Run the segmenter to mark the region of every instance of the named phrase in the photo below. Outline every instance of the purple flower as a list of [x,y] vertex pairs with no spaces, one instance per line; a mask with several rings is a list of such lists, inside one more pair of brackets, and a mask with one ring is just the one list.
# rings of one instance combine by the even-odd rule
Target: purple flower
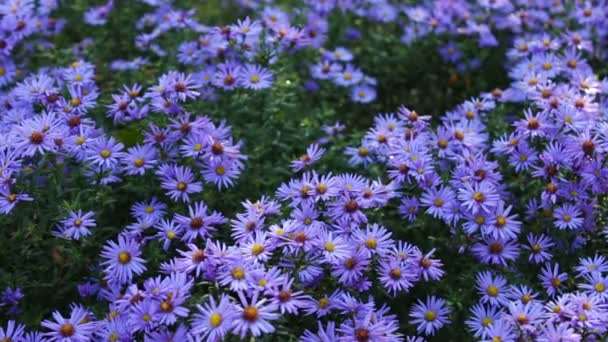
[[65,341],[78,342],[83,342],[90,341],[95,328],[95,322],[89,322],[88,319],[89,313],[83,308],[79,306],[74,306],[70,314],[69,318],[65,318],[57,311],[53,312],[54,321],[45,320],[40,324],[44,327],[53,331],[43,334],[50,341],[67,342]]
[[102,250],[101,257],[105,259],[100,265],[105,266],[105,272],[108,280],[122,284],[129,283],[132,279],[134,274],[139,275],[143,273],[147,268],[144,266],[145,260],[140,257],[141,253],[140,247],[138,243],[121,235],[118,238],[118,243],[109,240]]
[[258,65],[248,64],[240,68],[240,74],[238,78],[240,79],[240,84],[242,87],[257,90],[269,88],[273,85],[273,77],[272,73],[268,70]]
[[33,201],[33,198],[26,194],[17,194],[13,193],[10,189],[4,187],[0,187],[0,213],[5,214],[9,214],[19,201]]
[[216,87],[221,88],[225,90],[232,90],[238,87],[241,81],[240,79],[241,71],[240,73],[241,66],[235,62],[228,62],[217,65],[213,79],[213,83]]
[[583,223],[583,219],[581,216],[582,214],[580,210],[577,206],[569,204],[564,204],[563,206],[556,208],[554,212],[555,222],[556,227],[560,229],[573,229],[573,230],[581,228]]
[[20,341],[23,337],[25,326],[18,324],[14,320],[9,320],[5,329],[0,325],[0,341]]
[[271,303],[271,304],[266,305],[267,299],[262,299],[258,300],[259,296],[259,292],[255,291],[249,301],[242,292],[237,292],[240,300],[240,305],[236,304],[236,314],[233,325],[233,332],[239,335],[242,340],[248,332],[257,337],[263,334],[271,333],[275,331],[275,327],[271,325],[269,321],[275,320],[279,318],[279,314],[276,314],[277,306]]
[[408,292],[413,285],[413,282],[417,280],[416,270],[408,263],[404,262],[397,258],[394,257],[385,259],[380,262],[378,272],[380,276],[379,279],[388,292],[395,296],[400,292]]
[[532,262],[539,263],[550,260],[553,256],[547,251],[551,248],[555,246],[555,245],[550,238],[542,234],[538,236],[531,233],[527,235],[528,244],[524,245],[523,244],[523,248],[530,251],[530,254],[528,260]]
[[146,219],[148,218],[155,222],[161,218],[166,214],[167,204],[160,202],[155,196],[148,202],[137,202],[132,206],[131,211],[131,215],[136,218]]
[[501,276],[497,276],[493,277],[491,273],[486,271],[487,272],[481,272],[477,274],[477,288],[482,295],[481,300],[482,303],[488,303],[493,306],[499,306],[505,303],[507,300],[506,296],[507,292],[507,283],[505,279]]
[[559,273],[559,264],[555,263],[552,268],[549,263],[546,263],[543,268],[539,277],[549,296],[553,297],[558,294],[561,290],[564,283],[568,278],[567,273]]
[[350,91],[351,98],[354,102],[361,103],[369,103],[375,100],[377,96],[376,88],[370,85],[364,84],[360,84],[352,87]]
[[54,151],[56,147],[55,139],[61,137],[60,122],[54,114],[44,114],[21,122],[18,126],[13,129],[14,139],[14,147],[24,156],[32,156],[38,153],[43,154],[50,151]]
[[484,338],[488,336],[491,326],[501,317],[500,312],[498,308],[493,306],[487,307],[482,304],[475,304],[471,309],[471,315],[469,319],[465,323],[473,332],[475,337]]
[[96,221],[92,217],[96,214],[93,212],[88,212],[83,214],[81,209],[79,209],[78,212],[70,212],[69,217],[63,220],[58,232],[59,236],[66,237],[64,238],[79,240],[81,236],[87,236],[91,235],[90,227],[96,227]]
[[86,151],[86,160],[99,167],[103,170],[108,170],[113,169],[117,166],[124,154],[122,151],[125,146],[121,143],[116,141],[114,137],[107,138],[101,137],[96,139],[89,145]]
[[501,319],[496,321],[489,326],[488,331],[486,337],[482,342],[496,342],[494,341],[514,342],[518,339],[518,335],[514,329],[513,325],[505,319]]
[[184,234],[182,240],[186,242],[192,242],[199,236],[203,239],[211,236],[211,233],[216,230],[215,226],[223,224],[227,222],[227,219],[223,217],[220,213],[215,211],[210,214],[207,214],[208,209],[206,205],[202,200],[193,204],[188,207],[189,212],[189,216],[185,216],[177,213],[174,218],[175,223],[183,230]]
[[229,331],[231,330],[236,314],[235,305],[232,303],[227,295],[223,294],[218,303],[213,297],[209,297],[209,302],[202,305],[196,305],[199,313],[194,314],[192,322],[193,329],[192,327],[191,333],[200,336],[208,341],[218,341],[224,339]]
[[307,148],[306,153],[297,160],[291,162],[291,165],[294,172],[298,172],[306,167],[311,165],[320,159],[324,153],[325,149],[320,147],[316,144],[312,144]]
[[427,335],[434,335],[435,332],[446,324],[450,322],[449,318],[447,317],[451,310],[447,307],[444,299],[433,296],[427,298],[425,303],[419,300],[415,306],[411,309],[410,314],[411,319],[409,323],[417,325],[417,332]]
[[477,243],[473,245],[472,250],[473,254],[479,258],[484,263],[495,264],[505,266],[508,260],[515,260],[519,254],[519,250],[516,243],[512,241],[497,239],[489,239],[485,238],[483,242]]
[[146,170],[154,168],[157,163],[157,149],[152,145],[140,145],[129,148],[122,156],[122,160],[121,161],[126,174],[129,175],[144,175]]
[[162,181],[161,186],[167,193],[173,201],[190,202],[189,194],[202,192],[202,186],[200,182],[194,182],[194,176],[191,169],[186,166],[169,165],[158,169],[157,174],[161,176]]
[[351,285],[363,276],[363,273],[369,264],[370,260],[366,253],[356,250],[352,250],[350,254],[346,257],[335,261],[332,266],[332,276],[339,278],[340,283]]
[[475,213],[481,210],[484,212],[489,213],[498,205],[499,200],[499,196],[496,192],[495,188],[489,183],[483,180],[482,182],[471,185],[470,183],[465,183],[463,188],[459,189],[458,199],[463,202],[463,206]]

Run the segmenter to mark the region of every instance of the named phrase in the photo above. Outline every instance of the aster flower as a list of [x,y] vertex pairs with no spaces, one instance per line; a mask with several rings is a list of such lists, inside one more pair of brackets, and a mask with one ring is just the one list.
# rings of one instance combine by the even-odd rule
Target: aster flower
[[515,260],[519,254],[519,250],[517,244],[513,241],[497,239],[484,239],[484,241],[473,245],[472,251],[483,263],[496,264],[504,266],[506,265],[508,260]]
[[559,324],[555,325],[553,324],[543,325],[542,331],[540,335],[537,339],[538,342],[570,341],[575,342],[582,341],[582,337],[580,334],[576,333],[574,329],[565,325]]
[[114,137],[105,138],[101,137],[96,139],[89,145],[86,151],[86,160],[99,167],[103,170],[107,170],[115,168],[117,166],[124,154],[125,153],[121,152],[124,147],[122,143],[116,141]]
[[79,240],[81,236],[87,236],[91,235],[90,227],[96,227],[96,220],[92,217],[96,214],[93,212],[88,212],[83,214],[81,209],[79,209],[78,212],[70,212],[68,218],[61,221],[62,225],[58,233],[62,236],[70,239]]
[[552,268],[550,263],[546,263],[542,269],[541,273],[539,277],[549,296],[553,297],[558,294],[561,290],[564,283],[568,277],[567,273],[559,273],[559,264],[555,263]]
[[207,214],[208,208],[204,202],[200,201],[188,207],[189,213],[188,217],[177,213],[174,218],[175,223],[179,225],[183,229],[184,233],[182,239],[187,242],[194,241],[199,235],[202,239],[210,236],[212,232],[216,230],[214,226],[226,223],[227,221],[220,213],[215,211],[210,214]]
[[462,201],[464,206],[475,213],[481,210],[487,213],[491,213],[489,212],[498,205],[499,197],[494,188],[491,184],[485,181],[471,185],[470,183],[465,183],[463,188],[459,189],[458,199]]
[[213,297],[209,297],[209,302],[204,304],[203,306],[197,305],[198,312],[193,316],[191,333],[198,335],[204,338],[208,341],[218,341],[223,339],[231,329],[236,312],[234,308],[234,304],[231,303],[228,296],[222,295],[217,303]]
[[4,187],[0,187],[0,213],[5,214],[10,213],[17,204],[22,201],[33,201],[33,198],[26,194],[20,193],[22,194],[17,194],[13,192],[8,188]]
[[304,335],[299,338],[300,342],[338,342],[338,337],[336,333],[335,323],[331,321],[327,323],[327,327],[324,329],[322,322],[318,320],[318,330],[316,334],[308,330],[308,329],[304,331]]
[[107,277],[110,281],[115,281],[124,284],[129,282],[133,279],[133,274],[139,275],[145,271],[146,267],[144,266],[145,260],[140,257],[141,253],[140,247],[138,243],[132,240],[129,240],[123,236],[118,236],[118,243],[110,241],[105,245],[101,254],[101,257],[105,259],[100,265],[105,266],[105,270]]
[[21,152],[22,155],[27,156],[32,156],[36,154],[44,154],[45,152],[54,151],[56,147],[54,140],[60,136],[60,121],[52,114],[46,114],[30,119],[22,121],[19,126],[15,127],[13,131],[15,140],[14,147]]
[[604,299],[608,298],[608,291],[607,293],[608,285],[608,278],[604,277],[601,273],[596,271],[590,273],[585,276],[586,283],[579,284],[580,288],[590,295],[595,295],[599,297]]
[[608,263],[605,257],[597,254],[592,257],[584,258],[579,258],[579,265],[574,268],[578,273],[578,277],[584,276],[596,272],[603,273],[608,271]]
[[332,232],[322,232],[320,237],[316,240],[318,247],[322,254],[324,259],[328,262],[332,262],[340,260],[346,258],[349,254],[349,249],[350,245],[347,240],[337,235]]
[[351,166],[356,166],[360,165],[367,166],[372,160],[372,153],[367,146],[362,146],[358,148],[354,147],[347,147],[344,153],[349,157],[349,161],[348,161]]
[[436,331],[446,324],[450,322],[448,315],[451,311],[446,305],[444,299],[433,296],[427,298],[425,302],[418,300],[417,303],[410,312],[411,321],[408,323],[417,325],[417,332],[427,335],[434,335]]
[[378,272],[380,276],[379,279],[385,288],[394,296],[399,292],[408,292],[417,278],[415,271],[408,263],[403,262],[399,259],[395,258],[391,258],[380,261]]
[[212,82],[216,87],[221,88],[225,90],[231,90],[237,88],[241,82],[240,79],[241,71],[240,73],[241,66],[235,62],[225,62],[217,65],[214,76]]
[[482,295],[481,300],[482,303],[488,303],[493,306],[499,306],[506,303],[507,299],[506,297],[507,291],[507,283],[505,278],[501,276],[494,276],[489,272],[482,272],[477,274],[477,288]]
[[166,213],[167,206],[165,203],[158,201],[157,197],[152,197],[151,201],[145,202],[137,202],[132,206],[131,211],[131,215],[137,218],[148,218],[155,222],[163,217]]
[[527,325],[528,326],[533,326],[540,321],[543,314],[542,305],[535,302],[531,302],[524,304],[519,301],[510,302],[508,306],[509,315],[504,317],[512,322],[513,324],[521,329],[525,329]]
[[159,231],[154,237],[160,241],[164,250],[167,251],[171,243],[175,240],[179,238],[182,233],[182,229],[172,220],[161,219],[153,226]]
[[236,305],[236,312],[233,325],[233,332],[243,338],[245,337],[248,332],[255,337],[259,336],[266,333],[271,333],[275,331],[275,329],[269,321],[275,320],[279,318],[279,314],[276,314],[277,306],[271,303],[266,305],[267,299],[259,299],[259,294],[257,291],[252,294],[251,299],[248,300],[242,292],[237,293],[241,303]]
[[147,332],[151,331],[159,325],[158,303],[150,299],[144,299],[135,303],[129,312],[128,320],[128,324],[131,329],[136,332],[141,331]]
[[363,273],[369,264],[370,260],[363,251],[353,250],[347,257],[340,259],[336,261],[332,264],[332,275],[338,278],[341,283],[346,284],[351,284],[358,279],[363,276]]
[[313,143],[307,148],[306,153],[297,160],[291,162],[291,165],[294,172],[297,172],[314,163],[320,159],[326,150]]
[[555,224],[557,228],[562,229],[577,229],[581,227],[583,222],[582,214],[580,210],[577,206],[569,204],[565,204],[554,210]]
[[368,84],[359,84],[351,87],[350,93],[351,99],[355,102],[360,103],[364,103],[364,104],[372,102],[377,98],[377,92],[376,88]]
[[233,186],[235,181],[240,174],[244,164],[237,160],[230,160],[214,159],[211,160],[203,166],[202,174],[204,178],[205,182],[216,184],[219,191],[223,188],[228,188]]
[[167,193],[172,200],[175,201],[189,202],[190,200],[189,194],[198,193],[202,191],[202,186],[200,182],[194,181],[194,176],[192,171],[189,167],[173,165],[159,170],[157,173],[161,176],[162,181],[161,186]]
[[247,88],[257,90],[269,88],[273,85],[273,77],[272,73],[268,70],[258,65],[248,64],[239,69],[240,74],[238,78],[240,79],[241,86]]
[[436,189],[432,188],[423,193],[422,197],[420,201],[422,205],[428,206],[426,212],[434,217],[439,218],[443,217],[446,209],[447,204],[455,200],[455,195],[451,189],[446,187],[441,187]]
[[496,321],[489,326],[488,331],[486,337],[481,342],[492,342],[499,341],[510,342],[514,342],[517,340],[518,336],[512,324],[511,324],[505,319],[501,319]]
[[272,296],[271,303],[277,306],[280,311],[283,315],[288,313],[291,314],[297,314],[300,308],[304,307],[305,300],[309,298],[301,291],[293,290],[292,285],[294,280],[286,278],[281,285],[276,288],[271,294]]
[[391,233],[389,232],[383,227],[377,224],[367,225],[365,230],[360,229],[354,232],[353,236],[353,240],[359,245],[359,249],[363,251],[370,257],[375,254],[383,256],[389,251],[389,248],[393,246],[394,242],[391,238]]
[[440,268],[444,265],[441,260],[431,258],[435,251],[433,248],[431,251],[424,255],[418,250],[417,250],[413,259],[414,264],[418,266],[420,277],[427,281],[440,279],[446,273]]
[[44,327],[52,331],[45,333],[44,336],[48,338],[49,341],[59,341],[63,342],[67,341],[80,342],[90,341],[92,335],[95,329],[95,322],[88,322],[87,316],[89,315],[88,311],[79,306],[74,306],[68,318],[64,318],[58,311],[53,312],[53,317],[54,321],[45,320],[40,324]]
[[524,244],[523,248],[530,251],[530,254],[528,259],[530,262],[539,263],[550,260],[552,256],[548,251],[551,248],[555,246],[555,245],[550,238],[542,234],[538,236],[530,233],[527,237],[528,244]]
[[121,161],[126,174],[131,175],[144,175],[146,170],[154,168],[157,163],[157,151],[155,147],[151,145],[139,145],[130,148],[122,155],[122,159]]
[[501,313],[497,307],[493,306],[487,307],[482,304],[476,304],[470,309],[471,313],[471,317],[464,322],[472,332],[473,331],[475,337],[480,338],[484,338],[488,336],[491,327],[494,323],[500,319]]
[[7,341],[19,341],[23,338],[25,326],[18,324],[12,320],[8,320],[6,328],[0,327],[0,339]]

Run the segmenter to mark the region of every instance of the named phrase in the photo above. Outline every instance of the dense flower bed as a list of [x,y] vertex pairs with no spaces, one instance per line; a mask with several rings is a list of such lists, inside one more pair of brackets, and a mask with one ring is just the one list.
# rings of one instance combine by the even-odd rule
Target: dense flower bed
[[222,1],[133,0],[113,1],[4,0],[0,5],[0,277],[0,342],[69,341],[210,341],[250,339],[264,341],[600,341],[608,335],[608,265],[605,232],[608,139],[606,58],[608,5],[600,1],[435,0],[414,3],[388,0]]

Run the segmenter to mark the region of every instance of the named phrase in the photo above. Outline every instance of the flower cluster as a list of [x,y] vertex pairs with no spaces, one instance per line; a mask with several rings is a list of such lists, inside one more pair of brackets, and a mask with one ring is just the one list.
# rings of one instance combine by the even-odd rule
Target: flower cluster
[[[37,66],[46,55],[38,50],[54,45],[45,39],[61,32],[64,21],[49,17],[59,6],[58,1],[6,0],[0,6],[0,218],[9,228],[0,240],[17,241],[43,236],[35,247],[50,252],[54,265],[65,265],[61,250],[82,251],[88,274],[75,276],[81,303],[50,309],[36,332],[20,323],[33,284],[19,284],[29,274],[0,274],[3,290],[0,296],[1,341],[29,342],[144,341],[218,341],[228,339],[287,339],[305,342],[394,341],[420,342],[437,338],[448,329],[462,329],[473,340],[497,342],[534,341],[598,341],[608,335],[608,262],[605,255],[606,194],[608,190],[608,77],[599,62],[606,58],[608,4],[591,2],[480,0],[427,1],[416,5],[380,0],[307,0],[293,7],[280,7],[272,1],[235,1],[248,14],[228,25],[209,26],[202,24],[196,10],[165,0],[142,0],[128,5],[149,9],[135,23],[137,57],[99,62],[89,48],[100,43],[89,37],[73,46],[68,67]],[[385,108],[368,122],[346,115],[338,121],[315,123],[313,119],[341,111],[342,104],[294,106],[290,101],[309,101],[306,92],[323,93],[324,80],[350,92],[353,109],[385,95],[387,101],[402,94],[379,94],[383,80],[353,64],[368,65],[358,45],[372,39],[350,24],[361,22],[399,31],[395,40],[405,50],[427,40],[451,75],[471,73],[483,64],[483,52],[504,52],[505,85],[462,100],[440,115],[414,111],[415,105]],[[295,115],[301,107],[315,112],[284,131],[303,133],[300,142],[315,128],[321,137],[294,147],[302,156],[276,169],[283,178],[259,179],[268,176],[261,171],[234,190],[238,178],[256,170],[244,169],[267,143],[278,161],[286,145],[263,135],[258,146],[238,140],[247,130]],[[124,3],[110,0],[83,13],[88,29],[104,29]],[[241,118],[244,128],[214,112],[243,105],[269,115]],[[255,193],[254,201],[239,190],[271,182],[269,192]],[[120,75],[119,82],[103,80],[103,62]],[[367,131],[350,135],[342,122]],[[332,28],[334,16],[348,26]],[[271,164],[277,160],[253,161],[252,165]],[[128,78],[137,73],[147,81]],[[292,79],[304,87],[289,87]]]

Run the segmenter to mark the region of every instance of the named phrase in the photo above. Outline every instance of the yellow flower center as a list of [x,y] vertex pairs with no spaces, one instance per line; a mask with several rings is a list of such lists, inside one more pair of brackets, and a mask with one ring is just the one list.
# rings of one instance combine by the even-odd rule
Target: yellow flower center
[[377,240],[374,238],[370,238],[365,241],[365,246],[369,249],[375,249],[377,246]]
[[318,307],[320,308],[324,308],[328,307],[330,303],[329,299],[325,298],[321,298],[318,302]]
[[594,291],[600,292],[600,293],[605,291],[606,290],[605,285],[605,284],[600,282],[600,283],[595,284],[594,289],[596,290]]
[[107,158],[111,155],[111,151],[107,149],[103,149],[100,153],[100,154],[103,158]]
[[484,317],[481,322],[483,327],[487,327],[495,321],[492,318],[488,317]]
[[265,250],[263,245],[258,243],[255,243],[251,248],[251,250],[252,254],[256,256],[264,252],[264,250]]
[[335,245],[331,242],[326,242],[324,246],[326,251],[331,252],[329,253],[334,252],[335,249]]
[[211,314],[209,318],[209,322],[212,327],[217,327],[221,324],[223,319],[222,315],[216,312],[212,314]]
[[489,285],[486,290],[486,291],[489,296],[496,297],[499,293],[499,288],[494,285]]
[[145,162],[143,159],[139,158],[137,158],[136,160],[135,158],[134,165],[139,168],[143,166],[144,166]]
[[424,315],[424,319],[427,321],[434,321],[436,318],[436,313],[430,310],[427,310]]
[[119,253],[118,258],[119,263],[124,265],[130,262],[131,260],[131,256],[129,252],[124,251]]
[[244,278],[245,276],[245,270],[244,272],[243,268],[237,267],[233,269],[232,268],[231,274],[234,279],[240,280]]

